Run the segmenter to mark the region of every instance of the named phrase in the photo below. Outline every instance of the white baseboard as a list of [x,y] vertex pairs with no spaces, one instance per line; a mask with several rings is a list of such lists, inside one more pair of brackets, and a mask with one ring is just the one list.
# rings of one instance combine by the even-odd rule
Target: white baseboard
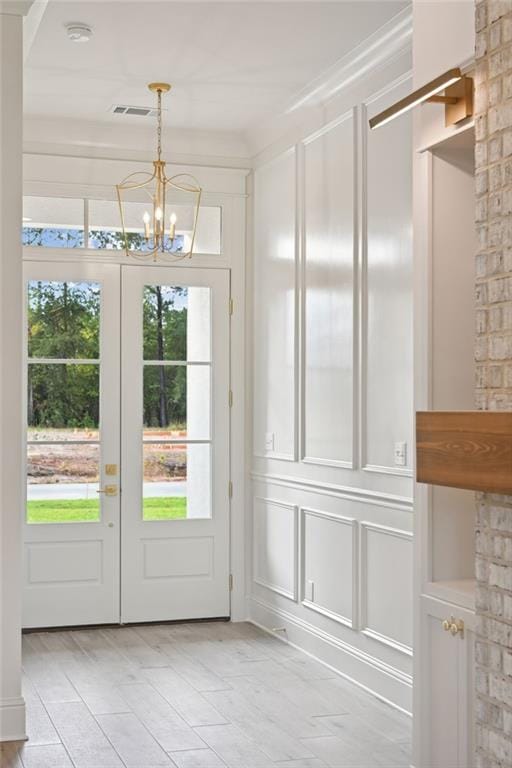
[[26,722],[25,703],[23,697],[16,697],[16,698],[0,700],[0,742],[11,741],[22,741],[27,739],[26,730]]
[[250,597],[248,601],[249,607],[249,621],[277,637],[284,639],[271,630],[277,626],[285,629],[288,642],[327,666],[334,671],[404,713],[410,715],[412,711],[412,677],[407,674],[356,648],[291,614],[258,598]]

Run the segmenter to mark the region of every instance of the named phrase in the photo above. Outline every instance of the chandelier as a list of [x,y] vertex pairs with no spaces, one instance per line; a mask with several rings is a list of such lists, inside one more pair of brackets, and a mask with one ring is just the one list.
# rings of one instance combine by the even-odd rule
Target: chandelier
[[160,258],[167,261],[175,261],[192,256],[193,252],[202,190],[195,178],[188,174],[180,174],[170,177],[166,175],[166,163],[162,159],[162,94],[168,92],[172,86],[166,83],[152,83],[147,86],[151,92],[157,94],[157,159],[153,161],[153,172],[137,171],[127,176],[116,188],[119,205],[124,249],[127,255],[144,260],[152,257],[154,261]]

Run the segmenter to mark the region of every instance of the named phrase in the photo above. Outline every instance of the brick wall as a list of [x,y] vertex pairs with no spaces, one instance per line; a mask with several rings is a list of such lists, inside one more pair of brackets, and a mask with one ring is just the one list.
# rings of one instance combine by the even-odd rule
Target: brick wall
[[[476,221],[478,236],[478,252],[476,258],[476,406],[481,409],[512,410],[512,0],[484,0],[476,3]],[[478,499],[476,539],[477,617],[476,661],[476,752],[475,765],[479,768],[501,768],[512,766],[512,497],[479,494]]]

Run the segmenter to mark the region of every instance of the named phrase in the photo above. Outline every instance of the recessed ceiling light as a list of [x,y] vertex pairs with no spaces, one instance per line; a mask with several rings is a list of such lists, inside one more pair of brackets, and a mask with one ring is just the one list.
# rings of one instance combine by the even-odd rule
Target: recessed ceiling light
[[66,28],[68,37],[71,41],[78,43],[84,43],[89,41],[92,36],[93,32],[91,27],[86,24],[75,22],[66,24]]

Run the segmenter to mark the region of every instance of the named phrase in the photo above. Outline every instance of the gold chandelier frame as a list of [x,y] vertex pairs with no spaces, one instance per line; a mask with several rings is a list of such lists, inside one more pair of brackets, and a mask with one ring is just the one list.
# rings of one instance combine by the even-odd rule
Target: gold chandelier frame
[[[157,94],[157,159],[153,161],[153,173],[137,171],[128,175],[121,183],[116,185],[116,189],[119,206],[124,245],[126,255],[141,260],[147,260],[151,258],[155,261],[160,258],[166,261],[178,261],[192,256],[195,242],[202,190],[196,178],[190,174],[180,173],[168,178],[165,171],[166,163],[162,159],[162,94],[170,91],[171,87],[168,83],[152,83],[148,85],[150,91]],[[173,212],[169,218],[169,229],[166,235],[167,191],[174,191],[192,195],[193,220],[189,248],[186,252],[173,250],[176,234],[177,215]],[[137,190],[145,190],[153,207],[152,215],[145,211],[143,219],[143,232],[147,247],[143,250],[131,248],[126,223],[124,204],[128,202],[125,198],[125,193],[130,193]]]

